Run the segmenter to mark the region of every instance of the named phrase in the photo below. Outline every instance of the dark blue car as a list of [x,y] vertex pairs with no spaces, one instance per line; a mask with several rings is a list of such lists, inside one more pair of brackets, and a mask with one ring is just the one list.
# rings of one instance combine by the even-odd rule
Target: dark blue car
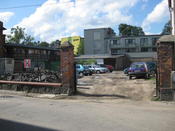
[[156,73],[156,64],[153,62],[136,62],[132,63],[128,71],[129,78],[132,79],[132,77],[137,77],[135,78],[139,77],[143,77],[148,78],[151,77],[149,76]]

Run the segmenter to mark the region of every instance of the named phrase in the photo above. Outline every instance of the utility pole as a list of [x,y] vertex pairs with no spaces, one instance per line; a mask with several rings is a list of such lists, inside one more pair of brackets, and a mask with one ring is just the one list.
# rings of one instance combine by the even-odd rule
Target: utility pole
[[172,35],[175,35],[175,0],[168,0],[169,7],[171,20],[172,30]]

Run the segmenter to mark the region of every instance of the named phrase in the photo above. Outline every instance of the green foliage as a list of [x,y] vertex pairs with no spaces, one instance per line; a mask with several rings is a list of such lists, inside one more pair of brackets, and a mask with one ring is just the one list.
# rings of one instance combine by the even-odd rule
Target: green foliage
[[96,62],[96,60],[94,59],[90,59],[86,60],[80,60],[76,62],[79,64],[86,65],[91,64],[95,64]]
[[58,40],[54,40],[56,41],[52,41],[50,44],[50,47],[54,47],[53,48],[57,47],[58,49],[58,46],[62,43]]
[[7,42],[10,43],[20,44],[33,45],[33,42],[34,38],[32,36],[25,34],[25,28],[22,28],[18,26],[15,28],[11,28],[11,34],[7,36]]
[[38,46],[43,47],[49,47],[49,43],[45,42],[41,42],[41,44],[40,42]]
[[142,28],[140,27],[130,25],[124,24],[120,24],[119,27],[119,35],[122,36],[137,36],[144,35],[145,34]]
[[171,22],[169,20],[164,26],[164,27],[161,34],[164,35],[170,35],[171,33]]

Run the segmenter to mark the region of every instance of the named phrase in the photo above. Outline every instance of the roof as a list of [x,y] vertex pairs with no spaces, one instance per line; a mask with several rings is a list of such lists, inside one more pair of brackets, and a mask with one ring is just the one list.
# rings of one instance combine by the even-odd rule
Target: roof
[[84,29],[84,31],[89,30],[93,30],[106,29],[110,29],[114,30],[110,27],[104,27],[100,28],[96,28]]
[[161,39],[157,40],[160,42],[175,42],[175,36],[173,35],[165,35],[159,38]]
[[0,27],[0,30],[6,30],[6,28],[2,27]]
[[123,38],[136,37],[145,37],[156,36],[161,37],[163,35],[159,34],[154,34],[150,35],[146,35],[134,36],[117,36],[117,38]]
[[111,58],[116,58],[124,56],[125,55],[82,55],[78,57],[75,57],[75,59],[98,59]]
[[9,47],[18,47],[27,48],[34,49],[47,50],[58,50],[58,48],[54,49],[56,48],[46,47],[32,46],[21,44],[15,44],[8,43],[4,44],[4,46]]

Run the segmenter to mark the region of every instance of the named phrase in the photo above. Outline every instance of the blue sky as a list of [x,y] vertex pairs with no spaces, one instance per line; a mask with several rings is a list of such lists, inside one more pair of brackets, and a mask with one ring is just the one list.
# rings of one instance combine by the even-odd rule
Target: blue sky
[[[26,33],[30,34],[36,38],[41,40],[50,41],[64,37],[76,35],[80,35],[83,36],[83,29],[101,27],[112,27],[118,34],[118,25],[121,23],[125,23],[142,27],[147,34],[157,34],[161,32],[164,25],[169,19],[169,14],[167,2],[169,0],[100,0],[96,1],[92,0],[39,0],[0,0],[0,20],[4,22],[4,26],[9,29],[17,25],[26,28]],[[1,8],[16,7],[24,5],[42,5],[40,6],[10,9],[3,9]]]

